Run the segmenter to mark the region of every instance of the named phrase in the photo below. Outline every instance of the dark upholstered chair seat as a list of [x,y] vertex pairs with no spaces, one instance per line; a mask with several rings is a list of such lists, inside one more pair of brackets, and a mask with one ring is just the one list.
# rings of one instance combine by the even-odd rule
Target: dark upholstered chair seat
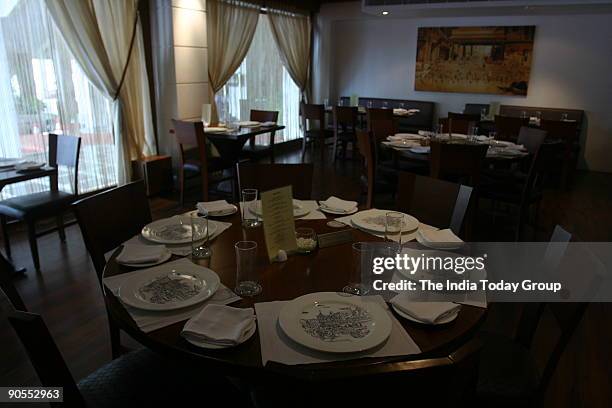
[[55,215],[59,212],[65,211],[76,198],[73,194],[60,191],[46,191],[42,192],[20,196],[5,200],[0,202],[0,214],[13,218],[20,219],[35,219],[43,217]]
[[[528,349],[515,342],[511,339],[501,335],[489,333],[483,334],[484,346],[481,352],[477,390],[478,398],[484,400],[493,400],[505,403],[512,406],[532,395],[536,389],[539,376],[537,368],[530,354]],[[499,406],[496,402],[495,406]]]
[[[234,387],[221,376],[217,378],[203,377],[202,372],[193,370],[183,367],[179,367],[147,349],[141,349],[123,355],[92,373],[78,383],[78,387],[88,405],[92,407],[145,406],[188,406],[199,399],[206,401],[206,405],[217,406],[221,404],[221,399],[229,399],[229,406],[243,406],[247,401],[237,401],[238,390]],[[202,398],[202,392],[206,393],[206,398]]]

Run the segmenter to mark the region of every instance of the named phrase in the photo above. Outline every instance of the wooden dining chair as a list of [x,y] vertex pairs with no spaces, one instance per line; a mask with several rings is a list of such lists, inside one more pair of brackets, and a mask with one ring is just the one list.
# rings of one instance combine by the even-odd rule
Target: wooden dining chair
[[464,119],[440,118],[438,122],[441,127],[442,134],[454,133],[467,135],[470,131],[476,124],[478,122],[469,121]]
[[560,163],[556,164],[561,172],[561,182],[564,187],[567,187],[577,166],[578,157],[580,150],[578,121],[558,121],[541,119],[540,129],[547,131],[547,139],[561,140],[564,145],[564,149],[559,158]]
[[529,118],[524,118],[508,116],[495,115],[494,121],[495,125],[496,137],[500,140],[516,142],[520,131],[521,127],[529,127]]
[[[173,131],[179,147],[179,166],[178,170],[180,195],[180,204],[184,205],[185,187],[186,181],[195,178],[200,177],[201,181],[202,197],[202,201],[208,201],[209,190],[209,186],[230,180],[233,189],[235,179],[233,171],[233,164],[220,157],[213,157],[211,153],[211,147],[207,139],[204,129],[203,123],[199,121],[184,121],[173,119],[172,122],[174,127]],[[230,175],[225,175],[225,171],[229,171]]]
[[273,164],[251,163],[239,163],[237,166],[238,179],[240,191],[246,188],[252,188],[257,189],[259,193],[288,185],[292,185],[293,197],[297,199],[306,200],[312,199],[313,164],[309,163],[295,164]]
[[66,239],[63,218],[63,214],[69,210],[71,205],[78,197],[78,169],[81,141],[80,137],[64,135],[49,134],[48,139],[49,143],[48,160],[49,166],[59,169],[65,168],[72,173],[72,193],[59,190],[57,176],[51,177],[50,190],[41,192],[23,195],[0,201],[0,224],[2,228],[7,256],[11,256],[11,250],[7,227],[7,218],[18,219],[27,225],[28,238],[34,265],[36,271],[40,271],[40,265],[37,242],[37,237],[44,235],[50,231],[36,232],[36,222],[46,218],[55,217],[59,236],[63,243]]
[[538,150],[547,137],[547,132],[543,130],[524,126],[520,128],[518,137],[517,142],[518,145],[523,145],[528,152],[533,156]]
[[302,149],[302,161],[304,160],[306,149],[308,143],[314,144],[319,143],[322,160],[324,157],[327,145],[326,144],[327,140],[333,138],[333,132],[327,128],[325,117],[325,109],[323,104],[308,104],[302,103],[300,106],[300,112],[303,132]]
[[472,192],[472,187],[400,171],[397,188],[397,210],[414,216],[420,221],[438,228],[450,228],[455,234],[460,236],[465,215],[469,206]]
[[[544,395],[560,359],[567,347],[587,308],[588,303],[566,303],[524,303],[516,331],[512,337],[490,332],[484,332],[480,335],[484,343],[479,368],[477,391],[479,406],[514,407],[523,406],[530,407],[541,406]],[[569,242],[573,236],[557,225],[550,242]],[[565,253],[556,251],[558,259],[551,262],[559,264]],[[546,329],[539,330],[546,314]],[[542,344],[536,351],[535,344]],[[543,370],[538,370],[538,366],[543,366]],[[536,364],[536,361],[544,364]]]
[[[269,136],[267,145],[256,144],[256,136],[251,137],[248,143],[243,148],[243,156],[253,161],[257,161],[265,158],[269,158],[271,163],[274,163],[275,159],[274,149],[275,141],[275,129],[267,134]],[[278,121],[279,111],[250,110],[250,120],[262,123],[267,122],[272,122],[277,123]]]
[[[131,238],[140,234],[142,228],[152,220],[144,182],[141,180],[94,195],[75,202],[73,206],[87,250],[92,260],[100,286],[104,290],[102,279],[106,261],[105,254],[113,250]],[[119,330],[110,315],[108,316],[112,353],[113,357],[118,357],[122,352]]]
[[392,109],[372,108],[368,108],[366,112],[367,129],[373,136],[377,142],[381,142],[391,135],[395,135],[397,132],[397,124]]
[[[201,369],[176,363],[145,348],[130,352],[97,369],[77,383],[71,373],[44,321],[40,315],[23,311],[13,305],[7,312],[3,312],[22,344],[43,387],[63,387],[63,402],[51,403],[52,407],[86,407],[153,406],[189,406],[203,391],[202,386],[209,388],[207,395],[213,405],[219,406],[229,398],[230,405],[248,404],[248,400],[242,397],[239,391],[221,376],[204,376]],[[0,289],[0,299],[6,295]]]
[[356,146],[356,132],[358,120],[358,107],[340,106],[333,106],[333,121],[334,143],[333,153],[334,161],[335,162],[337,158],[338,143],[342,145],[342,154],[344,160],[346,157],[347,145],[351,142],[354,159],[354,153]]
[[373,135],[370,131],[360,130],[356,130],[358,150],[363,162],[362,173],[360,180],[362,191],[366,195],[365,204],[366,209],[373,208],[376,194],[383,193],[389,193],[394,194],[397,182],[397,178],[383,176],[380,175],[376,150],[376,141]]
[[469,122],[473,122],[477,126],[481,119],[481,114],[467,113],[461,113],[449,112],[448,114],[448,118],[452,120],[461,120]]
[[431,141],[430,166],[430,171],[431,177],[455,182],[460,181],[464,184],[474,187],[479,186],[481,172],[489,145],[483,144],[446,143],[438,141]]

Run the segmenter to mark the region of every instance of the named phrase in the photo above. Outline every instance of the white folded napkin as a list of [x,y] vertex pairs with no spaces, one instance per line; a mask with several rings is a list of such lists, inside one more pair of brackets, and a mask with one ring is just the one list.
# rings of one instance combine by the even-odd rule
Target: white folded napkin
[[198,202],[196,207],[197,207],[199,213],[204,214],[211,213],[215,213],[225,211],[230,211],[234,207],[225,200],[218,200],[216,201],[202,202]]
[[190,338],[194,340],[222,346],[231,346],[239,344],[247,332],[252,328],[255,323],[255,318],[254,309],[250,308],[238,308],[215,304],[209,304],[204,307],[200,313],[188,320],[183,329],[181,335],[186,338]]
[[394,114],[399,115],[403,115],[408,114],[408,110],[407,110],[403,108],[394,108],[393,111]]
[[[463,241],[453,233],[453,231],[449,229],[444,229],[440,230],[419,230],[418,233],[423,240],[424,241],[432,246],[442,248],[445,246],[449,246],[456,247],[456,243],[462,243]],[[451,245],[444,245],[449,244]]]
[[353,211],[357,206],[357,201],[351,201],[343,200],[334,196],[330,196],[326,201],[320,201],[320,205],[327,209],[334,211],[347,213]]
[[154,263],[160,261],[168,252],[167,248],[163,245],[154,245],[132,244],[124,244],[122,252],[117,256],[116,260],[121,263],[138,264]]
[[46,163],[29,161],[25,161],[15,165],[15,169],[18,171],[34,170],[37,169],[42,168],[45,164]]
[[274,126],[276,125],[276,122],[270,121],[266,122],[261,123],[261,126],[265,127]]
[[453,314],[457,313],[461,306],[451,302],[419,302],[411,301],[409,297],[405,294],[399,294],[390,300],[390,303],[411,317],[422,322],[430,324],[435,324],[441,321],[445,318]]

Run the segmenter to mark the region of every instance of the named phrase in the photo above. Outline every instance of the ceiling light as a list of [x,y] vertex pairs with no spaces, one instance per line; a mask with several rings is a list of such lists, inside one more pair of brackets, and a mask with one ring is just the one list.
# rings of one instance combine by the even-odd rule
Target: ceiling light
[[382,11],[382,15],[387,15],[390,13],[387,11]]

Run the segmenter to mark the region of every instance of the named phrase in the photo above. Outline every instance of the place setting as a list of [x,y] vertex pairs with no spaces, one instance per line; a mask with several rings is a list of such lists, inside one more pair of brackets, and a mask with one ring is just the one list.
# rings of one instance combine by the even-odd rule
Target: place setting
[[329,214],[336,215],[348,215],[356,213],[358,210],[358,203],[355,201],[350,201],[344,200],[334,196],[330,196],[327,200],[319,201],[319,209],[324,212]]

